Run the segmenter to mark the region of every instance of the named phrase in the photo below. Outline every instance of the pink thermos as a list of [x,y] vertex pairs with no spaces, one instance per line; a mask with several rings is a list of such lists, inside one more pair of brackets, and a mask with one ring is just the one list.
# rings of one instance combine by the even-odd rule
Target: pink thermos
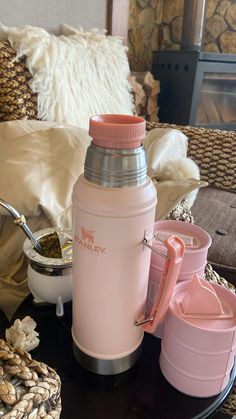
[[79,363],[89,370],[99,374],[107,375],[120,373],[130,368],[138,358],[144,331],[142,325],[137,325],[137,320],[143,317],[147,292],[151,250],[143,242],[153,234],[156,202],[156,190],[151,180],[147,175],[146,155],[140,141],[145,137],[145,120],[135,116],[106,114],[95,116],[90,119],[89,135],[93,138],[86,155],[84,171],[75,184],[73,192],[73,235],[74,239],[73,258],[73,292],[72,296],[73,312],[73,320],[72,333],[74,345],[74,354]]

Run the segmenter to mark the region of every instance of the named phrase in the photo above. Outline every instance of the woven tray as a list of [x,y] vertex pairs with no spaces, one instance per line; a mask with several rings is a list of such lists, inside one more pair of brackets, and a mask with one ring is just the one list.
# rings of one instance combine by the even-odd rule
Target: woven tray
[[15,349],[2,339],[0,339],[0,419],[11,419],[15,418],[20,419],[33,419],[44,418],[46,419],[59,418],[61,411],[61,396],[60,398],[61,382],[59,376],[54,370],[45,364],[32,359],[30,353]]

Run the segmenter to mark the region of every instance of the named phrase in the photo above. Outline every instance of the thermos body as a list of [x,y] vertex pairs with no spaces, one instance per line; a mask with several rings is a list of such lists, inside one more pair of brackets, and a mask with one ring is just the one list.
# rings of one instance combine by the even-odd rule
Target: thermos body
[[157,200],[155,186],[147,175],[146,153],[140,142],[145,136],[145,122],[143,118],[126,115],[108,115],[91,116],[89,131],[92,141],[87,151],[84,168],[84,174],[79,177],[73,189],[73,234],[74,238],[73,255],[73,322],[72,331],[75,358],[86,368],[97,373],[107,375],[120,373],[130,368],[136,361],[140,353],[140,347],[143,336],[143,328],[136,325],[136,321],[143,313],[146,300],[151,252],[143,243],[146,234],[153,234],[155,210]]
[[156,200],[156,190],[151,180],[147,176],[145,181],[142,185],[117,188],[109,188],[87,181],[82,174],[74,186],[73,199],[74,223],[73,227],[74,237],[73,259],[78,262],[73,265],[73,326],[72,331],[76,358],[90,370],[103,374],[109,374],[121,372],[131,367],[136,360],[139,353],[143,335],[143,328],[135,326],[135,320],[144,312],[147,290],[151,251],[143,245],[145,232],[152,232],[154,223]]

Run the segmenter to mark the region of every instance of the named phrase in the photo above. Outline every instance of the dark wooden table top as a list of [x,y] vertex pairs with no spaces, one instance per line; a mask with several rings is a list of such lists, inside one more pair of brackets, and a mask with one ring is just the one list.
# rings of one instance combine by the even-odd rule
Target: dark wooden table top
[[[57,318],[55,314],[55,307],[51,305],[37,306],[33,304],[32,298],[28,297],[19,309],[11,323],[17,318],[23,319],[25,315],[29,315],[36,321],[40,339],[40,345],[31,353],[33,358],[44,362],[56,369],[61,378],[62,384],[62,419],[186,419],[201,419],[211,417],[223,403],[230,392],[236,373],[236,368],[232,371],[230,381],[224,391],[217,396],[209,398],[196,398],[185,395],[176,390],[166,381],[161,372],[159,366],[160,340],[152,335],[145,334],[141,357],[135,366],[127,372],[114,376],[101,376],[90,373],[83,369],[74,359],[72,351],[71,324],[71,303],[66,304],[64,318]],[[4,316],[0,314],[0,335],[4,338],[4,330],[10,325]]]

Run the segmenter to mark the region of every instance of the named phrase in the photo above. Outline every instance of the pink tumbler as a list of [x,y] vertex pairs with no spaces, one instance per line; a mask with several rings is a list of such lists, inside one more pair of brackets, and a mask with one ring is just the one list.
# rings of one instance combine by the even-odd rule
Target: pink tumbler
[[[204,230],[198,226],[181,221],[173,220],[163,220],[155,222],[154,233],[153,247],[157,252],[153,251],[151,256],[148,291],[146,309],[148,313],[151,309],[160,283],[165,260],[162,254],[166,255],[166,248],[163,240],[172,235],[176,235],[181,238],[185,243],[185,251],[178,278],[178,281],[183,281],[192,279],[193,275],[198,275],[203,277],[206,263],[207,263],[207,254],[212,241],[210,235]],[[163,331],[163,325],[159,323],[157,330],[153,332],[155,336],[162,337]]]
[[[164,318],[164,332],[162,340],[160,359],[160,368],[166,379],[178,390],[188,395],[196,397],[211,397],[220,393],[227,386],[235,360],[236,352],[236,295],[224,287],[216,284],[211,284],[201,278],[195,273],[190,280],[182,281],[176,284],[176,275],[170,275],[166,278],[164,270],[151,312],[143,327],[146,332],[153,333]],[[166,241],[169,246],[173,236]]]
[[[73,310],[73,322],[72,331],[75,358],[88,370],[104,375],[117,374],[130,368],[138,358],[143,337],[143,329],[135,321],[143,316],[147,291],[151,252],[145,244],[153,233],[156,201],[156,190],[151,180],[147,175],[146,155],[140,141],[145,137],[145,120],[136,116],[116,115],[100,115],[91,118],[89,132],[93,139],[86,155],[84,174],[80,176],[74,187],[73,196],[73,234],[74,238],[73,261],[73,290],[72,294]],[[177,263],[174,270],[177,276],[179,263]]]
[[[166,249],[163,243],[164,239],[174,234],[182,238],[185,243],[185,252],[180,271],[178,281],[181,281],[191,279],[194,274],[198,274],[200,276],[204,275],[204,271],[207,260],[207,254],[212,241],[209,234],[199,226],[181,221],[173,220],[163,220],[155,222],[154,228],[154,235],[157,239],[153,241],[153,246],[161,253],[165,253]],[[164,263],[164,259],[157,253],[153,252],[151,258],[150,279],[157,282],[161,279]]]
[[236,296],[222,285],[212,284],[194,275],[192,280],[178,283],[174,290],[167,314],[164,321],[164,334],[162,340],[162,348],[160,358],[160,367],[165,378],[178,390],[188,395],[198,397],[210,397],[219,394],[228,384],[236,355]]

